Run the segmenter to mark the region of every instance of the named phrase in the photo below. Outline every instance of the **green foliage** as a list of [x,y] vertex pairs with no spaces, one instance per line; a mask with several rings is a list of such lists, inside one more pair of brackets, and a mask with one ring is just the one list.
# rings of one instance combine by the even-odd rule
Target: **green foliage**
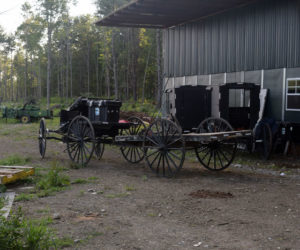
[[0,197],[0,210],[5,206],[6,200],[4,197]]
[[70,180],[69,176],[62,174],[61,171],[62,168],[55,165],[45,174],[40,174],[36,176],[33,180],[33,183],[35,183],[35,189],[30,194],[26,193],[19,194],[16,198],[15,200],[18,201],[29,201],[33,199],[38,198],[50,196],[57,192],[64,190],[66,187],[70,185]]
[[84,179],[77,179],[73,181],[72,180],[72,184],[85,184],[89,183],[89,181]]
[[145,113],[149,115],[153,115],[157,114],[158,111],[154,103],[148,102],[146,101],[145,103],[127,102],[123,103],[121,109],[123,111],[130,111],[141,112]]
[[49,249],[55,247],[55,242],[53,241],[54,235],[52,231],[47,227],[47,223],[44,221],[37,221],[31,220],[24,218],[21,209],[15,214],[14,214],[7,220],[0,217],[0,243],[1,249],[15,249],[32,250]]
[[36,188],[39,190],[55,190],[55,189],[64,187],[70,185],[70,180],[68,176],[60,174],[60,171],[54,168],[52,168],[46,175],[42,176],[38,182],[36,184]]
[[15,166],[17,165],[22,166],[28,164],[31,160],[31,158],[29,157],[25,157],[25,158],[15,154],[16,155],[11,155],[4,158],[0,160],[0,165],[7,166]]
[[0,184],[0,193],[2,193],[6,192],[6,186],[2,184]]

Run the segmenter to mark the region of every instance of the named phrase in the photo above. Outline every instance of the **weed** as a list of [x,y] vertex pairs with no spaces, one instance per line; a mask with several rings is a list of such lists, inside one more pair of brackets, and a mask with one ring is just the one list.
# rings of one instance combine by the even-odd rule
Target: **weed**
[[0,184],[0,193],[2,193],[6,192],[6,186],[2,184]]
[[155,217],[158,216],[154,213],[148,213],[148,216],[151,217]]
[[4,197],[0,197],[0,210],[5,206],[6,200]]
[[50,209],[48,207],[46,208],[36,210],[37,213],[48,214],[50,213]]
[[62,188],[62,187],[70,185],[70,181],[69,177],[65,175],[61,175],[59,170],[58,170],[54,168],[50,170],[47,175],[45,175],[37,182],[36,187],[41,190],[47,190],[53,188]]
[[31,161],[32,160],[28,157],[24,158],[18,155],[11,155],[7,157],[0,160],[0,165],[10,166],[19,165],[25,165]]
[[78,169],[82,168],[82,165],[77,163],[71,162],[70,164],[70,168],[73,169]]
[[71,182],[71,184],[87,184],[88,182],[88,180],[82,179],[78,178],[80,179],[77,179]]
[[44,223],[44,221],[39,221],[29,220],[23,217],[22,211],[20,210],[15,214],[14,214],[7,220],[3,218],[0,218],[0,243],[1,249],[28,249],[32,250],[43,249],[49,249],[55,247],[54,243],[52,239],[54,235],[52,231],[48,229],[47,224]]
[[57,249],[61,249],[67,247],[71,247],[75,244],[74,243],[73,239],[72,239],[68,237],[62,237],[64,238],[55,239],[55,245]]
[[64,190],[66,186],[70,185],[70,181],[68,176],[60,174],[60,171],[55,168],[53,168],[46,174],[42,174],[32,181],[37,184],[36,185],[34,190],[29,194],[23,193],[19,195],[16,197],[16,201],[28,201],[34,199],[38,197],[38,198],[50,196],[57,192]]
[[126,192],[127,193],[122,193],[112,194],[108,194],[104,196],[107,198],[121,198],[129,196],[130,194]]
[[35,197],[36,199],[36,195],[34,194],[30,194],[22,193],[18,195],[15,199],[16,203],[18,201],[29,201],[34,199]]
[[81,189],[79,196],[84,196],[85,192],[82,190]]
[[143,175],[142,178],[143,181],[147,181],[148,179],[149,178],[145,175]]
[[126,185],[125,188],[126,191],[136,191],[136,188],[135,187]]
[[95,181],[99,179],[100,178],[96,177],[92,176],[94,177],[89,177],[88,180],[91,181]]

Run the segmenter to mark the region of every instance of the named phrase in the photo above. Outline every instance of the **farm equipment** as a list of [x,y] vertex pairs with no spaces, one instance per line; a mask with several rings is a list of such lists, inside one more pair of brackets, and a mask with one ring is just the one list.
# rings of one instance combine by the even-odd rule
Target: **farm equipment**
[[[228,122],[220,118],[209,118],[205,119],[200,123],[195,132],[187,132],[183,131],[180,125],[168,119],[158,118],[147,127],[141,119],[133,117],[124,122],[119,122],[119,111],[122,104],[120,101],[93,99],[80,97],[66,110],[62,110],[60,116],[60,127],[56,130],[50,130],[46,128],[45,120],[41,118],[38,138],[40,155],[44,158],[46,151],[47,140],[51,139],[61,141],[66,144],[66,150],[71,160],[76,164],[87,165],[94,152],[99,160],[103,153],[105,144],[113,144],[119,146],[123,156],[129,163],[138,163],[144,159],[151,170],[159,176],[172,177],[180,171],[184,162],[186,150],[194,150],[199,161],[206,168],[213,171],[218,171],[223,170],[230,166],[234,159],[237,148],[238,139],[245,138],[252,138],[252,130],[246,130],[234,131]],[[51,136],[51,132],[60,135],[60,137]]]
[[30,102],[25,103],[23,107],[21,108],[6,108],[8,107],[3,108],[2,113],[2,117],[8,119],[6,118],[18,119],[23,123],[25,124],[31,122],[29,121],[37,120],[43,117],[49,119],[53,117],[53,111],[47,110],[42,110],[38,107],[34,101],[30,101]]

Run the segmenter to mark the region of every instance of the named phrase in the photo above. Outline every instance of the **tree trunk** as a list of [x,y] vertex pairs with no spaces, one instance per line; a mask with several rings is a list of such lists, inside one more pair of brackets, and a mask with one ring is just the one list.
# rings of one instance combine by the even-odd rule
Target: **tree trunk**
[[110,79],[109,72],[109,68],[107,64],[107,62],[105,68],[106,72],[106,75],[105,80],[106,78],[107,93],[107,97],[110,98],[110,94],[111,96],[110,91]]
[[88,40],[87,42],[87,79],[88,89],[87,87],[88,93],[88,98],[90,94],[90,44]]
[[65,75],[66,81],[66,101],[68,104],[69,92],[69,41],[67,37],[66,55],[66,77]]
[[47,107],[48,111],[50,108],[50,83],[51,59],[51,41],[52,37],[51,36],[52,31],[50,26],[51,26],[50,22],[50,18],[48,15],[48,28],[47,26],[48,32],[48,38],[47,59]]
[[115,99],[118,99],[119,97],[118,84],[117,67],[117,61],[116,57],[115,46],[114,42],[115,34],[116,33],[112,32],[112,49],[113,65],[114,82],[114,89]]
[[42,90],[41,75],[41,59],[39,54],[39,68],[38,79],[39,93],[39,97],[41,100],[42,96]]
[[11,80],[11,101],[14,101],[14,93],[13,78],[13,52],[11,49],[11,70],[10,74]]
[[24,90],[24,96],[26,102],[27,100],[27,91],[28,75],[28,57],[27,50],[25,50],[25,73],[24,71],[25,75]]
[[150,57],[151,47],[150,45],[148,53],[147,58],[145,69],[143,82],[142,93],[142,103],[146,102],[145,101],[145,86],[147,73]]
[[132,52],[132,63],[131,67],[132,77],[133,97],[134,101],[137,101],[138,97],[137,96],[137,67],[138,55],[137,51],[138,47],[138,39],[136,36],[135,31],[136,30],[132,29],[132,45],[133,43],[131,54]]
[[98,98],[99,96],[99,68],[98,55],[99,47],[98,49],[98,45],[97,43],[97,47],[96,60],[96,94]]
[[72,61],[72,50],[70,50],[70,97],[73,98],[73,76],[72,72],[73,74],[73,69],[72,64],[73,66]]
[[161,35],[160,30],[157,29],[156,34],[157,53],[157,107],[160,108],[161,108],[161,99],[162,95],[161,72]]

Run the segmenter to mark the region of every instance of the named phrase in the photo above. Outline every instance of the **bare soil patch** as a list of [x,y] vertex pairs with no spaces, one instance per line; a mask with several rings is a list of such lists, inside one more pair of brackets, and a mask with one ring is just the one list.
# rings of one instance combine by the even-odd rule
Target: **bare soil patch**
[[[13,206],[16,210],[20,205],[28,218],[55,217],[51,226],[59,236],[69,238],[74,244],[64,249],[195,249],[198,243],[200,249],[299,249],[300,243],[299,219],[300,215],[300,180],[298,171],[287,173],[284,177],[280,176],[280,170],[272,174],[257,171],[258,167],[254,165],[249,168],[232,167],[221,173],[210,172],[201,167],[192,156],[188,157],[182,170],[176,178],[171,179],[157,178],[144,163],[132,165],[124,161],[117,147],[107,147],[100,162],[94,158],[86,168],[71,169],[69,160],[63,144],[53,141],[47,143],[46,159],[41,160],[38,152],[37,139],[38,124],[28,125],[7,125],[0,126],[0,150],[1,158],[13,154],[31,158],[30,165],[35,167],[40,171],[47,171],[54,161],[64,168],[63,173],[69,176],[72,183],[79,183],[78,179],[87,180],[81,184],[74,184],[52,196],[23,201],[15,202]],[[29,192],[30,183],[20,183],[7,187],[18,194]],[[258,168],[263,168],[262,163]]]
[[193,192],[188,195],[194,198],[203,198],[201,199],[211,198],[222,199],[227,198],[231,198],[235,197],[229,192],[225,193],[225,192],[214,191],[206,190],[200,190]]

